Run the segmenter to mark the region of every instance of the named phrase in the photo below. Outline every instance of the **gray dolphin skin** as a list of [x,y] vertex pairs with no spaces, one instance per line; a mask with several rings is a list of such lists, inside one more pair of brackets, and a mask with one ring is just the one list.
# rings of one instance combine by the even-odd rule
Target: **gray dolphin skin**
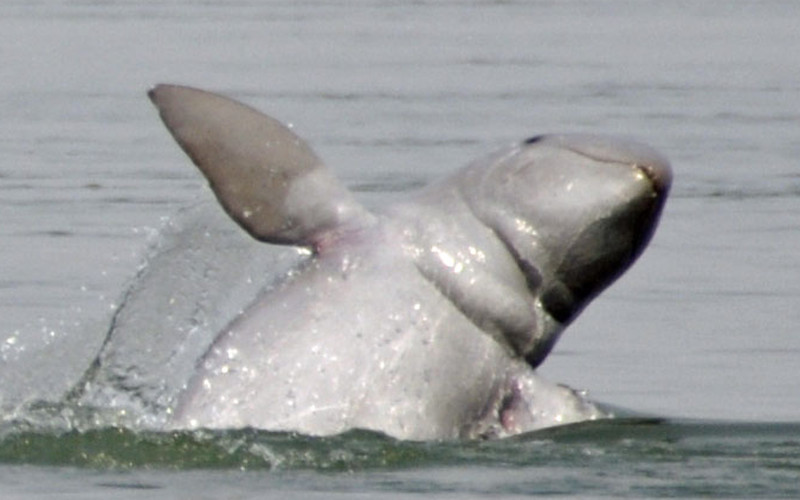
[[594,135],[542,135],[511,145],[373,214],[360,205],[302,139],[276,120],[226,97],[183,86],[158,85],[148,93],[170,133],[206,178],[226,213],[255,239],[268,243],[308,248],[308,259],[277,286],[264,293],[221,332],[201,359],[171,413],[170,428],[256,428],[324,436],[358,428],[412,440],[501,437],[550,426],[610,416],[578,392],[542,379],[536,371],[569,323],[639,257],[654,232],[671,183],[671,171],[667,160],[646,146],[628,140]]

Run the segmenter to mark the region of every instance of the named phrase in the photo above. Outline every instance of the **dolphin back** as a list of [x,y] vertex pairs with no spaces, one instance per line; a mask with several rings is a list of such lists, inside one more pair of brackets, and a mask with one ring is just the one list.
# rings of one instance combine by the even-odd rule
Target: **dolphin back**
[[229,216],[253,237],[264,242],[316,247],[324,239],[344,226],[357,225],[368,217],[366,212],[334,177],[308,145],[282,123],[252,108],[222,96],[190,87],[162,84],[150,89],[148,95],[157,108],[164,123],[176,141],[205,176],[217,198]]

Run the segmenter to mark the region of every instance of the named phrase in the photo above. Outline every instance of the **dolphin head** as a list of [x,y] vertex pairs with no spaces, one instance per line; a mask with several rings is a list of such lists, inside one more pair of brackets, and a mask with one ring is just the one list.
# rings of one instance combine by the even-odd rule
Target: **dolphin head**
[[589,302],[626,270],[641,253],[653,234],[671,183],[671,170],[667,160],[650,148],[636,142],[601,136],[575,135],[548,135],[533,137],[490,158],[472,165],[461,179],[460,192],[472,211],[503,243],[524,275],[527,287],[536,301],[537,326],[532,339],[522,354],[532,366],[537,366],[547,355],[565,326],[573,320]]

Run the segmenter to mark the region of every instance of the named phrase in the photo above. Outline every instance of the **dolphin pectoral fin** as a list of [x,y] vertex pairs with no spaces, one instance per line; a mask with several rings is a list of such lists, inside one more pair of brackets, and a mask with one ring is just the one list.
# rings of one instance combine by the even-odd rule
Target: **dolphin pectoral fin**
[[306,143],[280,122],[245,105],[220,95],[188,87],[162,84],[154,87],[148,93],[170,133],[207,179],[213,191],[226,212],[253,237],[264,242],[316,247],[329,233],[342,227],[363,224],[369,215],[336,179]]

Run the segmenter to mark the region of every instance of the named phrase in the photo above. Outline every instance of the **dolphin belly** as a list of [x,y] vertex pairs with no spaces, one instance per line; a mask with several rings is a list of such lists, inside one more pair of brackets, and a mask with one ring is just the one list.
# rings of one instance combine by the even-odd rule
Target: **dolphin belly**
[[422,277],[408,260],[384,251],[364,253],[357,261],[327,257],[324,262],[315,262],[299,276],[261,298],[223,332],[205,356],[176,408],[174,427],[240,428],[251,427],[300,432],[313,435],[338,433],[351,428],[371,429],[416,439],[458,437],[464,433],[465,423],[475,421],[506,377],[513,362],[506,349],[475,327],[450,301]]

